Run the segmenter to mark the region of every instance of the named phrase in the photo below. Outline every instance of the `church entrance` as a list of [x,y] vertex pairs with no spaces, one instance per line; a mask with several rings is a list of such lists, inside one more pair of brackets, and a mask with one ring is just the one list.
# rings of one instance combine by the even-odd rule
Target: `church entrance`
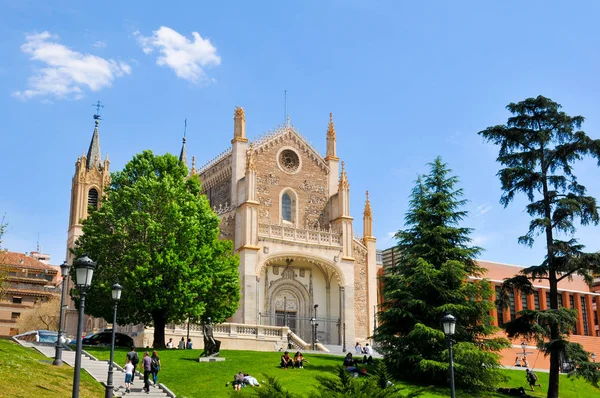
[[325,272],[321,267],[300,258],[292,259],[286,258],[284,265],[278,262],[265,268],[263,291],[261,295],[265,299],[259,315],[261,325],[286,326],[295,334],[307,343],[319,342],[323,344],[336,345],[342,345],[341,315],[340,311],[343,299],[342,289],[333,274]]

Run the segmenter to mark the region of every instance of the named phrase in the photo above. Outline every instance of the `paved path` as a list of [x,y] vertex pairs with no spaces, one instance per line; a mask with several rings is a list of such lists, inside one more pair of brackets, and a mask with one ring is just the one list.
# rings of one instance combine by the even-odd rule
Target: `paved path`
[[[113,367],[113,382],[115,386],[114,393],[114,397],[148,397],[159,398],[175,397],[175,395],[167,389],[164,385],[160,383],[155,387],[151,386],[148,394],[143,391],[143,376],[137,374],[130,393],[125,393],[124,378],[125,380],[125,372],[120,366],[115,364]],[[86,370],[95,380],[102,383],[106,383],[108,372],[108,361],[101,361],[84,351],[82,357],[81,368]],[[50,358],[54,358],[55,354],[55,347],[52,345],[37,344],[16,340],[21,345],[33,348]],[[62,361],[66,364],[73,367],[75,362],[75,351],[62,350]]]

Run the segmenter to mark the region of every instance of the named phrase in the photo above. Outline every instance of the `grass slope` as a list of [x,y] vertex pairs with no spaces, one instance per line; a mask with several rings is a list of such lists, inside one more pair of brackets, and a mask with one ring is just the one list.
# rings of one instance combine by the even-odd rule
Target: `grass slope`
[[[159,381],[165,384],[180,398],[190,398],[206,396],[210,393],[210,398],[231,397],[232,387],[226,388],[224,383],[232,381],[234,374],[240,371],[253,375],[260,381],[265,380],[264,374],[276,377],[287,390],[300,396],[306,396],[318,387],[316,375],[333,375],[336,365],[342,363],[343,357],[328,355],[308,355],[309,362],[304,369],[293,369],[283,370],[278,367],[281,353],[275,352],[231,351],[222,351],[221,356],[226,358],[225,362],[202,363],[196,362],[202,350],[164,350],[159,352],[163,367],[159,375]],[[600,397],[600,391],[580,380],[561,376],[560,398],[573,398]],[[524,372],[519,370],[507,370],[503,372],[511,379],[502,386],[509,387],[527,387]],[[425,398],[449,397],[449,388],[433,388],[421,396]],[[549,374],[537,372],[543,388],[529,394],[537,397],[545,397]],[[109,350],[104,348],[86,348],[86,350],[101,359],[109,359]],[[124,365],[127,349],[119,349],[115,354],[115,359],[119,364]],[[235,396],[245,397],[251,396],[252,388],[245,388]],[[480,397],[483,395],[470,395],[463,392],[457,392],[458,397]],[[407,387],[408,391],[418,387],[404,383],[397,383]],[[490,393],[487,397],[501,397]],[[138,354],[142,356],[143,351]]]
[[[0,339],[0,379],[2,383],[0,390],[0,397],[23,398],[39,397],[66,398],[71,397],[72,393],[73,368],[65,365],[61,367],[54,366],[49,363],[40,362],[40,360],[53,360],[30,348],[25,348],[10,340]],[[100,397],[104,395],[104,388],[90,376],[82,370],[80,388],[80,398]]]

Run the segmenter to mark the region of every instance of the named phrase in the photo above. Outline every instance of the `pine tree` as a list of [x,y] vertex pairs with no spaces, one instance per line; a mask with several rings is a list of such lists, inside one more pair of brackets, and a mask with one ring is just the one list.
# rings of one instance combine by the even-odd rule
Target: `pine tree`
[[451,176],[451,171],[438,156],[431,165],[429,174],[419,177],[411,195],[408,211],[405,216],[406,229],[397,233],[399,257],[398,262],[385,270],[383,289],[384,301],[378,314],[380,325],[374,335],[392,371],[400,378],[436,384],[446,384],[448,371],[448,351],[440,319],[449,312],[457,318],[455,341],[455,369],[456,383],[466,388],[482,388],[494,386],[502,377],[497,371],[499,364],[497,351],[508,344],[507,339],[491,338],[496,329],[491,325],[492,291],[490,283],[481,278],[484,272],[474,259],[483,249],[471,245],[470,228],[459,226],[468,213],[462,209],[466,203],[462,189],[455,188],[459,181],[456,176]]
[[[600,272],[600,255],[596,253],[585,253],[582,246],[573,237],[575,230],[575,220],[579,219],[582,225],[599,224],[599,217],[596,199],[586,194],[586,188],[579,183],[573,172],[573,164],[588,155],[600,160],[600,140],[591,140],[580,128],[585,119],[581,116],[572,117],[561,111],[561,105],[542,96],[510,104],[506,108],[514,115],[508,119],[507,124],[489,127],[478,133],[486,140],[500,146],[497,161],[504,167],[498,173],[504,193],[499,201],[506,207],[519,192],[525,194],[529,202],[525,210],[532,218],[527,233],[518,239],[520,243],[531,246],[536,236],[544,235],[546,250],[545,260],[540,264],[523,269],[520,274],[505,281],[499,301],[506,306],[508,291],[517,288],[524,294],[534,293],[532,281],[542,279],[547,280],[550,288],[550,309],[545,311],[529,310],[520,311],[519,317],[504,325],[510,338],[519,336],[536,339],[541,350],[550,356],[550,376],[547,397],[557,398],[559,389],[560,356],[564,352],[582,352],[581,347],[570,347],[566,336],[573,331],[577,315],[575,311],[558,307],[558,282],[578,273],[590,282],[593,274]],[[598,383],[598,368],[590,364],[586,356],[576,355],[579,373],[592,383]],[[556,239],[561,234],[569,240]]]

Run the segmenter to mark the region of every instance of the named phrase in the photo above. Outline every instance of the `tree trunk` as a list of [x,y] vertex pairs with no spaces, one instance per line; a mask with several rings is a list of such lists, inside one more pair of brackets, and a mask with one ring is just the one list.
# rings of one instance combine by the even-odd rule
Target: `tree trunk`
[[158,315],[153,315],[154,328],[154,332],[153,349],[165,349],[165,326],[166,322],[162,314]]
[[[550,356],[550,371],[547,398],[558,398],[559,390],[560,360],[561,353],[555,349],[551,349]],[[558,294],[556,273],[551,270],[549,278],[550,289],[551,309],[558,309]],[[559,329],[557,324],[551,325],[550,336],[551,343],[555,341],[559,338]]]

